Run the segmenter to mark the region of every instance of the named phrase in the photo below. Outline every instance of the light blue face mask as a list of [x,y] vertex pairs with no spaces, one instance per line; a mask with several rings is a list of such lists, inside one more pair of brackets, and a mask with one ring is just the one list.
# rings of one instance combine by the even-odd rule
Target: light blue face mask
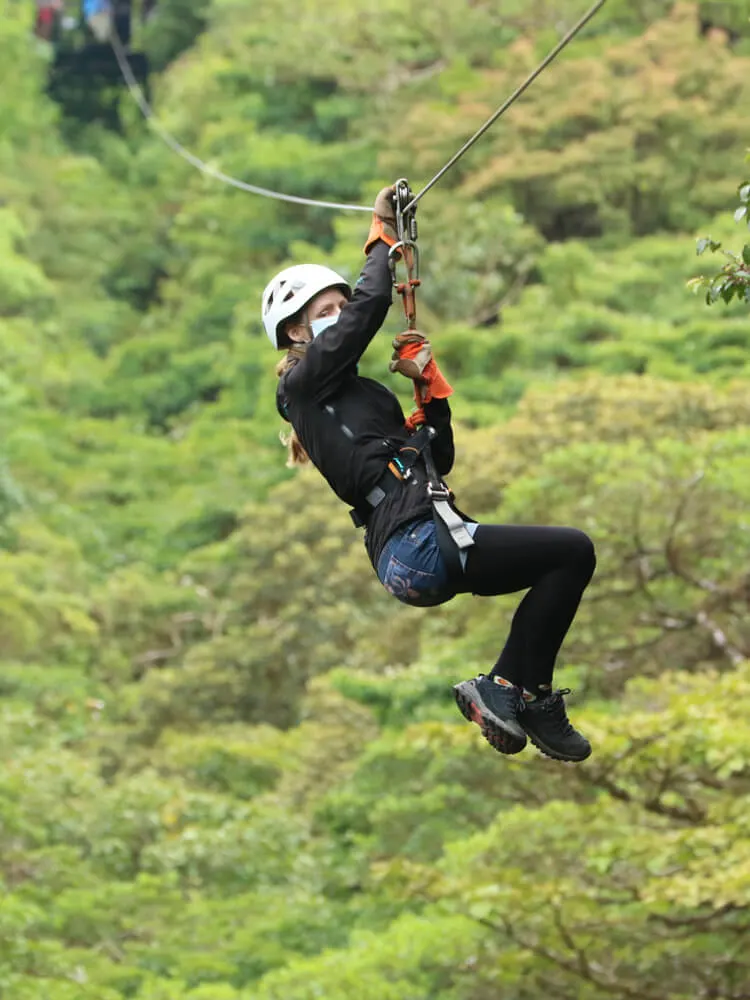
[[320,318],[310,321],[309,325],[314,339],[315,338],[326,329],[335,323],[336,323],[339,317],[337,316],[329,316]]

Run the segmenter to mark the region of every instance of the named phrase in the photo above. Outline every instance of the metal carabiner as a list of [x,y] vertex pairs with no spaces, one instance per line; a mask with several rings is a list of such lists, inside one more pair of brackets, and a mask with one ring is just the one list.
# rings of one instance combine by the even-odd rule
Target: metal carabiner
[[409,208],[410,203],[413,199],[413,194],[406,178],[400,178],[394,185],[395,190],[394,201],[398,235],[399,241],[416,243],[417,238],[416,206]]
[[[402,297],[408,330],[416,329],[416,311],[415,290],[420,285],[419,272],[419,252],[416,241],[417,237],[416,206],[407,209],[414,196],[406,179],[402,178],[395,183],[394,205],[398,240],[389,250],[388,261],[394,287]],[[397,262],[400,255],[406,270],[406,281],[399,281],[397,270]]]
[[399,284],[397,276],[397,266],[399,255],[402,256],[407,273],[407,281],[414,281],[418,286],[419,282],[419,250],[415,242],[406,240],[395,243],[389,250],[389,265],[394,284],[397,288]]

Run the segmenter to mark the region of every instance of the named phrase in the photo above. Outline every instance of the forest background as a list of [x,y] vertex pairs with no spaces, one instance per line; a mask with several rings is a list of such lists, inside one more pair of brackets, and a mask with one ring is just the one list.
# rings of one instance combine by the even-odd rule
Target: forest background
[[[450,685],[494,663],[515,601],[462,598],[428,613],[402,607],[380,590],[345,511],[314,473],[286,470],[274,402],[274,359],[258,318],[259,292],[285,263],[320,260],[356,278],[368,217],[288,205],[242,194],[196,172],[153,135],[125,93],[113,127],[111,96],[83,91],[76,116],[46,95],[52,53],[32,36],[33,3],[6,0],[0,26],[0,639],[0,996],[5,1000],[626,1000],[750,998],[750,621],[750,330],[746,300],[708,306],[685,283],[724,259],[695,256],[700,236],[740,251],[748,233],[736,192],[745,170],[750,100],[750,11],[747,4],[609,0],[598,19],[420,205],[420,319],[453,386],[458,458],[452,481],[462,507],[479,519],[579,525],[596,540],[599,569],[561,658],[558,681],[574,689],[571,711],[596,748],[589,762],[572,768],[529,753],[501,759],[456,712]],[[163,125],[209,164],[253,183],[309,197],[370,203],[379,187],[405,174],[418,189],[504,99],[583,11],[573,0],[482,2],[387,0],[160,0],[158,14],[134,40],[152,59],[151,95]],[[408,385],[386,372],[398,305],[362,363],[409,402]]]

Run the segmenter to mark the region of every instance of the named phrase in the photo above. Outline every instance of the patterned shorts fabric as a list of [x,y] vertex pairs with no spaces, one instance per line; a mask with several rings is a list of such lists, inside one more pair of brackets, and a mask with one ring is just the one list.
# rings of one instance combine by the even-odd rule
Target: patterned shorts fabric
[[438,544],[434,522],[432,517],[411,522],[400,527],[388,540],[382,551],[378,562],[377,573],[379,579],[387,591],[401,602],[411,606],[422,607],[435,606],[451,599],[457,591],[449,582],[449,574]]

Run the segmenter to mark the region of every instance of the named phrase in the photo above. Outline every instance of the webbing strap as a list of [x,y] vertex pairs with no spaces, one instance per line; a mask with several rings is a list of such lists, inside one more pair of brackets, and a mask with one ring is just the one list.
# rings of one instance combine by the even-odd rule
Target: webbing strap
[[399,449],[398,457],[402,472],[406,473],[414,467],[422,454],[426,457],[430,450],[429,446],[431,441],[436,435],[436,431],[430,426],[425,424],[409,438],[408,443]]
[[432,499],[435,512],[449,531],[452,540],[458,549],[463,550],[475,544],[475,540],[466,527],[465,522],[452,508],[447,501]]
[[440,518],[448,531],[451,540],[460,551],[474,545],[474,538],[466,527],[463,518],[456,513],[448,502],[450,494],[443,484],[437,472],[429,445],[424,450],[423,454],[428,478],[427,491],[432,502],[435,515]]

